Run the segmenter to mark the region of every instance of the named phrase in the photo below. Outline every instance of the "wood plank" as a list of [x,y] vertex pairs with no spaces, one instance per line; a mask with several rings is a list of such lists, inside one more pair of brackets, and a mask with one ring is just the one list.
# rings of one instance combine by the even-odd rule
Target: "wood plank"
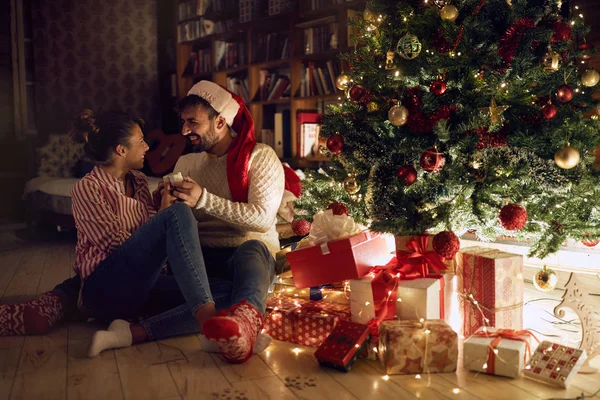
[[421,379],[416,379],[414,375],[391,375],[390,380],[414,394],[417,398],[430,399],[450,399],[473,400],[480,399],[480,397],[466,391],[454,384],[449,380],[443,378],[443,374],[431,374],[428,376],[422,376]]
[[9,399],[11,392],[22,351],[22,348],[18,347],[14,348],[10,348],[0,349],[0,399]]
[[91,324],[74,323],[69,326],[68,356],[67,373],[67,399],[80,399],[84,400],[103,399],[119,400],[124,398],[114,351],[104,351],[98,356],[90,359],[87,355],[91,338],[97,327]]
[[[291,390],[276,376],[271,376],[273,377],[261,378],[237,382],[233,383],[233,395],[239,393],[242,398],[250,400],[289,400],[297,398]],[[224,392],[220,397],[227,397],[222,395],[228,392]]]
[[507,399],[532,400],[538,400],[540,398],[515,386],[510,383],[511,378],[492,376],[481,373],[476,373],[460,369],[454,374],[440,374],[442,378],[448,380],[452,385],[468,392],[483,399],[494,399],[503,400]]
[[12,392],[10,399],[59,399],[64,400],[66,396],[67,376],[67,327],[60,327],[55,329],[47,335],[33,336],[26,337],[20,362],[17,371]]
[[[21,249],[7,252],[0,254],[0,292],[3,298],[6,290],[16,271],[25,252],[25,250]],[[0,302],[0,303],[5,304],[5,302]]]
[[58,284],[70,277],[71,263],[71,257],[70,252],[74,251],[73,246],[69,243],[50,246],[49,252],[40,281],[37,293],[39,295],[45,292],[50,291]]
[[378,399],[382,398],[407,399],[414,399],[418,397],[393,381],[384,379],[385,374],[382,373],[373,362],[366,360],[357,360],[349,373],[328,369],[327,372],[346,389],[362,400],[363,399]]
[[215,394],[231,388],[230,384],[216,365],[209,353],[198,349],[194,351],[188,350],[181,353],[181,358],[177,361],[170,362],[167,364],[181,396],[186,399],[193,399],[216,398]]
[[17,269],[6,290],[3,297],[3,302],[16,303],[27,301],[35,297],[38,289],[40,280],[49,251],[50,245],[36,245],[26,251],[21,259]]
[[216,364],[228,381],[232,383],[246,380],[271,377],[275,375],[273,371],[265,364],[264,360],[254,354],[246,363],[240,364],[232,364],[225,361],[222,358],[219,354],[212,353],[211,356]]
[[[358,398],[344,388],[341,384],[331,377],[324,369],[320,367],[313,355],[315,349],[286,342],[274,341],[270,347],[259,355],[273,371],[292,391],[298,398],[314,400],[319,399],[330,399],[335,398],[336,400],[351,399],[356,399]],[[293,349],[297,348],[301,351],[296,354]]]
[[143,344],[115,350],[116,358],[124,396],[129,400],[138,399],[142,400],[151,399],[163,399],[179,396],[177,388],[167,366],[168,362],[182,359],[179,353],[167,348],[160,348],[156,341]]

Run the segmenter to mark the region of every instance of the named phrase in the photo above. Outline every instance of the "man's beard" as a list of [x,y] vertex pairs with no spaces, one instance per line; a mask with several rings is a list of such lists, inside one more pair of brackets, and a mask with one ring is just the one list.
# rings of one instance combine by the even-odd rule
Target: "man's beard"
[[[187,145],[191,152],[198,153],[200,153],[206,151],[205,145],[204,144],[200,136],[195,134],[191,134],[187,136],[186,135]],[[192,143],[191,138],[192,137],[199,139],[194,143]]]

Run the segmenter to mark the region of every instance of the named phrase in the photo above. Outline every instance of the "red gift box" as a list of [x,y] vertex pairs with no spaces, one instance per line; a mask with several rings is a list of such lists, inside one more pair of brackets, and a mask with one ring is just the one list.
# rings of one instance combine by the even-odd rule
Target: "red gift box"
[[264,333],[269,335],[275,339],[309,346],[318,347],[330,334],[338,322],[350,319],[350,307],[346,305],[299,299],[294,299],[280,296],[267,301],[267,308],[265,316],[265,329]]
[[321,365],[332,367],[347,372],[351,369],[353,363],[361,349],[365,344],[368,337],[370,328],[366,325],[345,321],[341,321],[334,329],[324,342],[321,344],[315,353],[315,356]]
[[385,239],[383,235],[368,231],[364,231],[352,236],[296,250],[286,254],[291,267],[295,285],[298,289],[317,286],[350,279],[357,279],[367,274],[373,266],[387,263],[389,250]]

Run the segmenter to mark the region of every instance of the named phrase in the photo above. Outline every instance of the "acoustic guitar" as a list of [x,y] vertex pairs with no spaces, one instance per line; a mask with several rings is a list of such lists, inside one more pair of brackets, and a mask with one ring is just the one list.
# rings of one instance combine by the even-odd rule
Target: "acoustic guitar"
[[177,161],[184,151],[186,146],[186,140],[184,136],[178,133],[166,135],[162,130],[158,129],[146,134],[146,139],[150,142],[151,146],[150,150],[146,153],[145,158],[148,162],[148,165],[153,175],[158,176],[164,175],[173,169]]

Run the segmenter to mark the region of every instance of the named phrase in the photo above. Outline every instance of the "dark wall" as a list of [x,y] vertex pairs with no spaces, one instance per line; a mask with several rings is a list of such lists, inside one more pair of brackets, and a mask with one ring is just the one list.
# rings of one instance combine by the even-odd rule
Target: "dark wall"
[[32,0],[32,16],[34,40],[36,95],[38,129],[41,134],[64,131],[70,118],[83,108],[90,108],[95,111],[106,109],[122,109],[146,120],[150,129],[160,124],[158,87],[157,34],[157,0]]

